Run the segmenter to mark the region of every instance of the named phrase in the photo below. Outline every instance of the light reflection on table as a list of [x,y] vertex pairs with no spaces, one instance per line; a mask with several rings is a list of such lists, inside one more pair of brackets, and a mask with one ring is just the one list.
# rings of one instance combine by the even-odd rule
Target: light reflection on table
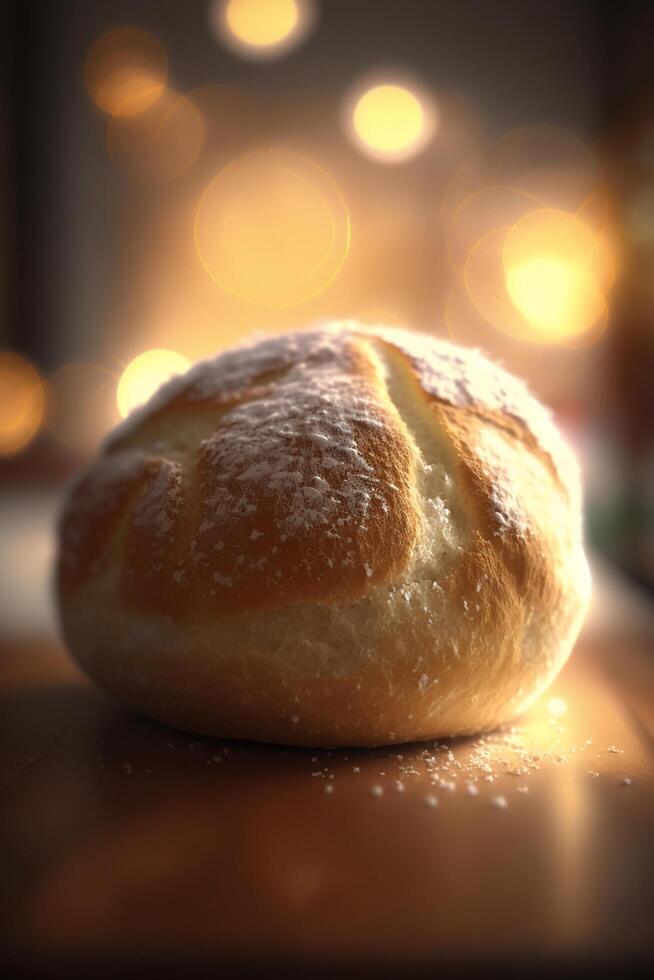
[[514,727],[482,740],[461,739],[435,750],[431,744],[327,752],[201,739],[180,733],[120,709],[84,680],[52,637],[52,620],[35,612],[46,609],[53,503],[24,499],[1,524],[3,541],[17,541],[33,507],[42,515],[31,531],[41,543],[14,565],[14,583],[3,585],[3,609],[21,594],[25,606],[2,639],[0,772],[4,814],[3,886],[9,890],[9,928],[15,955],[64,973],[83,960],[88,970],[138,954],[145,967],[199,959],[202,967],[227,960],[241,965],[254,955],[267,962],[323,964],[356,956],[358,962],[427,966],[441,962],[561,962],[650,954],[654,901],[652,831],[654,791],[654,645],[643,607],[601,571],[596,576],[597,609],[567,667],[550,690]]

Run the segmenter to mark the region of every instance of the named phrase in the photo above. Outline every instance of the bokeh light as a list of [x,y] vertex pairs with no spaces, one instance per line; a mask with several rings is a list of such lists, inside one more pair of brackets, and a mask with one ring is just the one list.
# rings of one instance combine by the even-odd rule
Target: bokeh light
[[256,47],[266,47],[278,44],[290,35],[296,27],[299,17],[298,4],[293,0],[228,0],[225,9],[225,17],[230,30],[246,44]]
[[553,209],[537,209],[524,216],[512,226],[505,240],[503,258],[506,270],[527,259],[544,258],[559,260],[567,265],[585,269],[601,289],[612,285],[615,271],[614,261],[605,236],[597,235],[576,215]]
[[605,328],[608,313],[605,292],[612,274],[603,248],[594,248],[595,238],[574,215],[538,210],[527,215],[510,228],[496,229],[488,233],[471,249],[465,266],[464,281],[466,291],[478,313],[493,327],[513,337],[537,343],[577,343],[593,329],[592,337]]
[[557,696],[549,699],[547,703],[547,709],[550,715],[555,718],[559,718],[568,712],[568,705],[565,699]]
[[94,42],[86,58],[84,76],[88,91],[98,107],[111,116],[128,117],[136,115],[151,107],[163,93],[167,76],[167,56],[163,45],[154,37],[139,28],[127,27],[109,31]]
[[165,349],[153,349],[138,355],[127,365],[120,378],[116,392],[116,399],[120,415],[124,418],[136,408],[142,405],[167,381],[172,377],[185,372],[190,366],[188,359],[177,352]]
[[107,129],[107,149],[110,157],[118,169],[135,179],[155,183],[168,181],[180,176],[190,167],[199,155],[204,139],[204,124],[201,116],[191,99],[167,88],[155,104],[137,116],[112,118]]
[[317,294],[332,281],[340,269],[349,248],[350,224],[348,211],[339,189],[329,174],[311,160],[297,154],[280,150],[270,150],[249,154],[231,163],[213,179],[201,198],[196,215],[195,238],[200,259],[210,275],[227,293],[254,304],[278,308],[295,305]]
[[534,210],[542,207],[542,202],[531,194],[506,186],[491,185],[483,187],[467,196],[453,212],[447,230],[447,246],[449,259],[455,273],[462,279],[467,260],[472,250],[482,241],[489,243],[488,233],[500,229],[506,229]]
[[530,213],[515,224],[506,236],[503,248],[503,259],[506,289],[510,298],[532,332],[553,340],[579,335],[590,329],[605,313],[604,289],[611,285],[614,271],[608,249],[576,215],[554,210],[541,210]]
[[348,113],[351,117],[348,128],[357,146],[368,155],[381,162],[396,163],[411,158],[424,148],[434,133],[436,117],[433,103],[426,95],[411,87],[387,82],[369,87],[349,102]]
[[512,131],[460,168],[446,191],[441,212],[445,224],[449,260],[471,304],[468,313],[459,289],[452,289],[445,311],[450,333],[466,335],[465,319],[469,319],[474,332],[478,332],[477,319],[518,340],[578,347],[595,341],[608,324],[607,294],[616,275],[616,256],[609,229],[610,201],[594,154],[573,134],[552,126],[534,126]]
[[24,358],[14,352],[4,351],[0,353],[0,455],[11,455],[17,453],[28,445],[39,430],[43,417],[45,397],[43,384],[36,369]]
[[[491,228],[507,227],[536,206],[577,213],[594,230],[601,231],[607,222],[608,199],[601,171],[593,154],[577,135],[559,127],[539,125],[512,130],[490,145],[476,147],[473,156],[465,161],[454,174],[444,194],[440,210],[450,237],[459,238],[459,224],[465,223],[464,235],[469,248]],[[458,256],[456,245],[450,250]],[[476,229],[473,224],[478,215],[479,219]],[[460,274],[460,261],[455,271]],[[490,221],[490,210],[494,220]]]
[[603,312],[603,299],[588,273],[580,264],[567,262],[557,258],[545,255],[528,258],[508,268],[506,272],[506,285],[510,297],[519,311],[533,329],[554,338],[561,334],[565,336],[583,332],[591,326]]
[[315,20],[315,4],[310,0],[214,0],[210,8],[210,21],[217,36],[237,53],[254,59],[272,59],[284,55],[305,39]]

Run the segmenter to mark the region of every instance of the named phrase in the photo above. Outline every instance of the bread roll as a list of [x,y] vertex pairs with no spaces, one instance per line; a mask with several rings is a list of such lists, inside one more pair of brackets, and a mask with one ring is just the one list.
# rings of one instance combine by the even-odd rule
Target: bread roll
[[98,684],[131,708],[190,732],[309,746],[371,746],[486,731],[517,716],[547,687],[570,654],[589,600],[590,580],[582,543],[580,485],[577,465],[544,409],[517,380],[475,352],[414,332],[346,322],[249,343],[204,362],[170,382],[112,433],[103,450],[72,490],[61,518],[57,589],[64,634],[75,659]]

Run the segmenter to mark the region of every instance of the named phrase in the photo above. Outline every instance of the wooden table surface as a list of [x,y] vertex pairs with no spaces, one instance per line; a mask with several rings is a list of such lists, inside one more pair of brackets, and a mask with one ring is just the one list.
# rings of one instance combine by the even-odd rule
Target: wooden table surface
[[220,968],[279,968],[286,976],[304,966],[329,973],[355,965],[360,973],[435,974],[444,963],[451,972],[515,965],[582,968],[651,958],[654,943],[654,642],[643,636],[605,643],[583,641],[551,691],[515,727],[482,740],[462,739],[436,748],[422,744],[379,750],[312,751],[195,738],[126,712],[89,685],[56,645],[8,645],[2,650],[1,693],[2,881],[5,949],[14,973],[96,976],[114,970],[191,976]]

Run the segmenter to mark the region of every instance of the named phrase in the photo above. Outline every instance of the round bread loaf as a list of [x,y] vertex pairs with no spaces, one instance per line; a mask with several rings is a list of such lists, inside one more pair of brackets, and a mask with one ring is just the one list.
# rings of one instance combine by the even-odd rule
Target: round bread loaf
[[519,381],[475,352],[418,333],[346,322],[249,343],[201,363],[168,384],[113,432],[103,450],[69,495],[61,520],[57,588],[64,634],[75,659],[98,684],[131,708],[191,732],[310,746],[369,746],[486,731],[518,715],[547,687],[570,654],[588,603],[591,582],[582,544],[580,482],[575,460],[542,407]]

